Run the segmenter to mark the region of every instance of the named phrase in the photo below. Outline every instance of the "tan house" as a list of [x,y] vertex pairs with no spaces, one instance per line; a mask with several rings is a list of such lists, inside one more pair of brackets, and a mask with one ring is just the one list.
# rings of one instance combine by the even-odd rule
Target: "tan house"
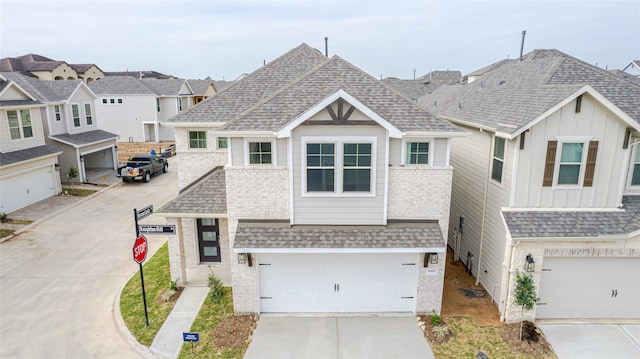
[[80,79],[87,83],[105,77],[105,73],[98,67],[94,64],[69,64],[64,61],[58,61],[39,55],[33,54],[29,54],[13,58],[4,58],[0,60],[0,72],[18,72],[36,77],[41,80],[75,80]]
[[570,319],[618,321],[625,320],[640,320],[640,147],[640,84],[589,64],[556,50],[534,50],[521,59],[504,60],[475,72],[468,83],[442,87],[418,100],[423,108],[463,128],[469,136],[452,140],[451,161],[454,169],[448,243],[455,255],[486,289],[506,322],[520,321],[521,308],[514,304],[513,290],[516,271],[533,273],[541,298],[533,311],[525,312],[525,319]]
[[187,283],[204,279],[210,268],[233,286],[234,308],[236,313],[301,312],[389,312],[428,313],[440,311],[443,283],[452,169],[448,161],[451,138],[464,135],[458,128],[434,117],[379,81],[339,57],[327,58],[316,50],[303,43],[167,123],[175,127],[181,194],[155,212],[177,226],[177,234],[169,238],[171,277]]

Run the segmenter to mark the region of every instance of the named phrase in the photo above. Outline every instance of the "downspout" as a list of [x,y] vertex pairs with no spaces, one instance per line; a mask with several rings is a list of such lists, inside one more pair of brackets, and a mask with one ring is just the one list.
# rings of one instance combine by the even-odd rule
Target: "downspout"
[[[489,151],[487,171],[485,184],[485,188],[483,202],[482,220],[481,225],[480,242],[478,260],[476,281],[475,284],[478,285],[480,281],[483,241],[485,234],[486,214],[488,194],[489,183],[491,175],[491,171],[492,153],[493,145],[490,136],[489,147]],[[506,154],[506,148],[505,151]]]

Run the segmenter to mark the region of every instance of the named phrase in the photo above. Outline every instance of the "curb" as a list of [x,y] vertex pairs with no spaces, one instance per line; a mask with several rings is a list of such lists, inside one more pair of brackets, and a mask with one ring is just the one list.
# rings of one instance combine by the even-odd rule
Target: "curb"
[[65,211],[75,207],[95,197],[112,188],[117,186],[122,185],[122,182],[117,182],[98,191],[90,196],[85,197],[78,201],[45,216],[15,231],[7,236],[0,238],[0,243],[7,241],[20,234],[30,229],[35,226],[52,218]]

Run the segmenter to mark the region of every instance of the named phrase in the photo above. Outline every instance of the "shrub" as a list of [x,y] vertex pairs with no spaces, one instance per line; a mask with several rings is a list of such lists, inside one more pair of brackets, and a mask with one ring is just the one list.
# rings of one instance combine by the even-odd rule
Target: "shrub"
[[170,283],[170,290],[177,291],[177,283],[179,280],[179,278],[175,280],[171,280]]
[[437,325],[432,328],[432,331],[436,336],[440,340],[445,338],[450,333],[449,328],[445,325]]
[[163,292],[162,291],[161,297],[162,301],[166,302],[170,301],[171,297],[176,293],[176,290],[170,289]]
[[440,315],[436,314],[435,310],[433,310],[432,313],[433,313],[431,317],[432,324],[433,326],[437,326],[440,325],[442,319]]

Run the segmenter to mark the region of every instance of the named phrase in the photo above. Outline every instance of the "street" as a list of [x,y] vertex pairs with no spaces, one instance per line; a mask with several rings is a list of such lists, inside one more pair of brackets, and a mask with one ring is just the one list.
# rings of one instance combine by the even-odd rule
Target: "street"
[[[93,198],[65,211],[0,245],[0,358],[137,358],[142,356],[122,337],[116,326],[114,311],[115,298],[128,279],[137,271],[138,265],[134,262],[132,250],[135,237],[133,209],[153,205],[155,210],[178,194],[176,160],[172,164],[168,173],[154,176],[150,182],[125,183],[105,190]],[[163,235],[148,235],[149,253],[147,260],[168,238]],[[164,219],[152,215],[140,222],[146,224],[164,224]]]

